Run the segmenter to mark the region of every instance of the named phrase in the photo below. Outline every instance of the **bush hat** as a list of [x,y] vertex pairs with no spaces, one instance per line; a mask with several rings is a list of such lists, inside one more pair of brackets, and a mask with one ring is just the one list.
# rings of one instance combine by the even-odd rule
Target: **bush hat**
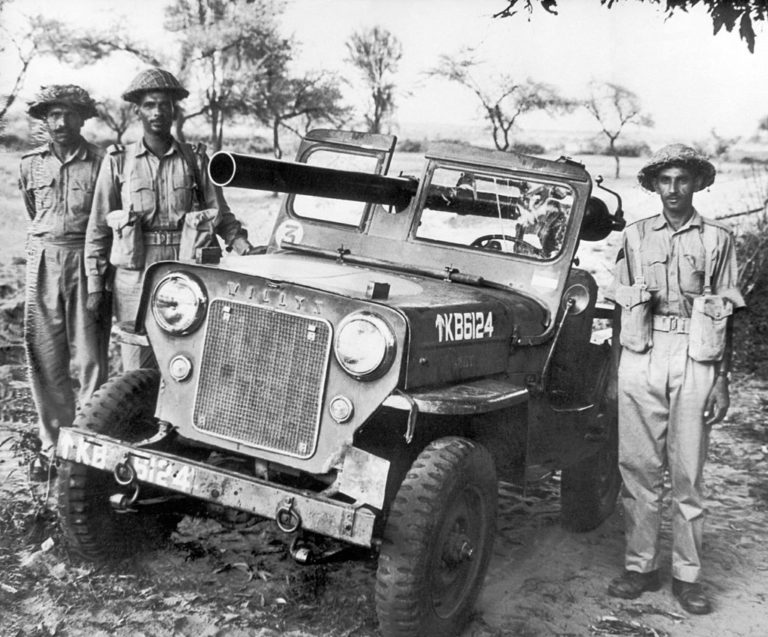
[[702,179],[696,190],[701,190],[709,186],[714,182],[716,170],[713,164],[702,154],[693,148],[680,143],[676,143],[665,146],[654,153],[650,159],[639,171],[637,177],[640,184],[645,190],[654,191],[654,179],[662,169],[674,166],[684,167],[695,173]]
[[173,74],[161,68],[153,67],[144,70],[134,77],[128,87],[122,95],[122,98],[126,101],[134,103],[138,103],[143,95],[147,92],[154,91],[163,91],[171,94],[174,101],[186,98],[190,94],[176,78]]
[[55,85],[41,86],[39,91],[28,104],[28,113],[32,118],[44,120],[50,107],[54,105],[62,105],[75,109],[84,120],[98,115],[95,102],[86,91],[77,85],[68,84],[66,85]]

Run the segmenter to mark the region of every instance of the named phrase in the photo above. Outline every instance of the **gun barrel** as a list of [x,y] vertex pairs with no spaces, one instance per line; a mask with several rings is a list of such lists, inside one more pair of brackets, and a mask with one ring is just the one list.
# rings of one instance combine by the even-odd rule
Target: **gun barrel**
[[334,169],[295,162],[268,159],[221,151],[212,156],[207,170],[213,183],[219,186],[238,187],[364,202],[395,206],[396,210],[402,210],[408,206],[418,187],[418,181],[407,178],[391,177],[361,172]]

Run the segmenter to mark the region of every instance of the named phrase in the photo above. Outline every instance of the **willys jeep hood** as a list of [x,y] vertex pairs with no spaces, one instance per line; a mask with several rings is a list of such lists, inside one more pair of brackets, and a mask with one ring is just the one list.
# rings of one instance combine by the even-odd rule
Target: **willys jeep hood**
[[515,291],[463,284],[415,274],[407,274],[304,255],[280,253],[258,256],[227,258],[225,266],[227,270],[279,282],[286,282],[340,295],[348,299],[358,299],[382,304],[400,311],[406,318],[409,328],[406,380],[406,387],[436,384],[501,372],[506,369],[510,348],[519,337],[538,335],[545,331],[548,321],[547,311],[536,301]]

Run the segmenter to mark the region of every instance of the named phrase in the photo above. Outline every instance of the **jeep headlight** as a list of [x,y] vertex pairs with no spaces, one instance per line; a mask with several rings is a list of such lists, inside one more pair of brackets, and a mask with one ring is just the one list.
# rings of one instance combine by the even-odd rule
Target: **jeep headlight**
[[207,299],[201,284],[189,275],[178,273],[166,275],[155,287],[151,299],[151,311],[156,321],[161,328],[169,333],[181,335],[193,332],[201,323],[205,314]]
[[395,337],[390,327],[381,317],[368,312],[359,312],[347,316],[340,322],[335,338],[334,347],[336,358],[344,370],[352,376],[360,380],[372,380],[383,375],[391,366],[395,353]]

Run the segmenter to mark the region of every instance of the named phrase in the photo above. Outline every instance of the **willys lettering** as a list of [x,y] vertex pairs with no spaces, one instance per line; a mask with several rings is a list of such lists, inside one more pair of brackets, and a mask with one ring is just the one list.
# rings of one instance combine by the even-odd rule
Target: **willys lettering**
[[493,312],[488,312],[478,311],[474,312],[453,312],[436,314],[435,325],[438,332],[438,342],[448,342],[468,340],[475,340],[492,337],[494,331],[493,322]]
[[317,315],[321,314],[323,302],[319,299],[309,299],[306,297],[298,295],[290,295],[281,290],[264,287],[259,287],[252,285],[248,285],[241,289],[240,283],[233,281],[227,281],[227,291],[230,296],[242,296],[247,299],[255,299],[262,303],[273,305],[283,308],[290,307],[295,310]]

